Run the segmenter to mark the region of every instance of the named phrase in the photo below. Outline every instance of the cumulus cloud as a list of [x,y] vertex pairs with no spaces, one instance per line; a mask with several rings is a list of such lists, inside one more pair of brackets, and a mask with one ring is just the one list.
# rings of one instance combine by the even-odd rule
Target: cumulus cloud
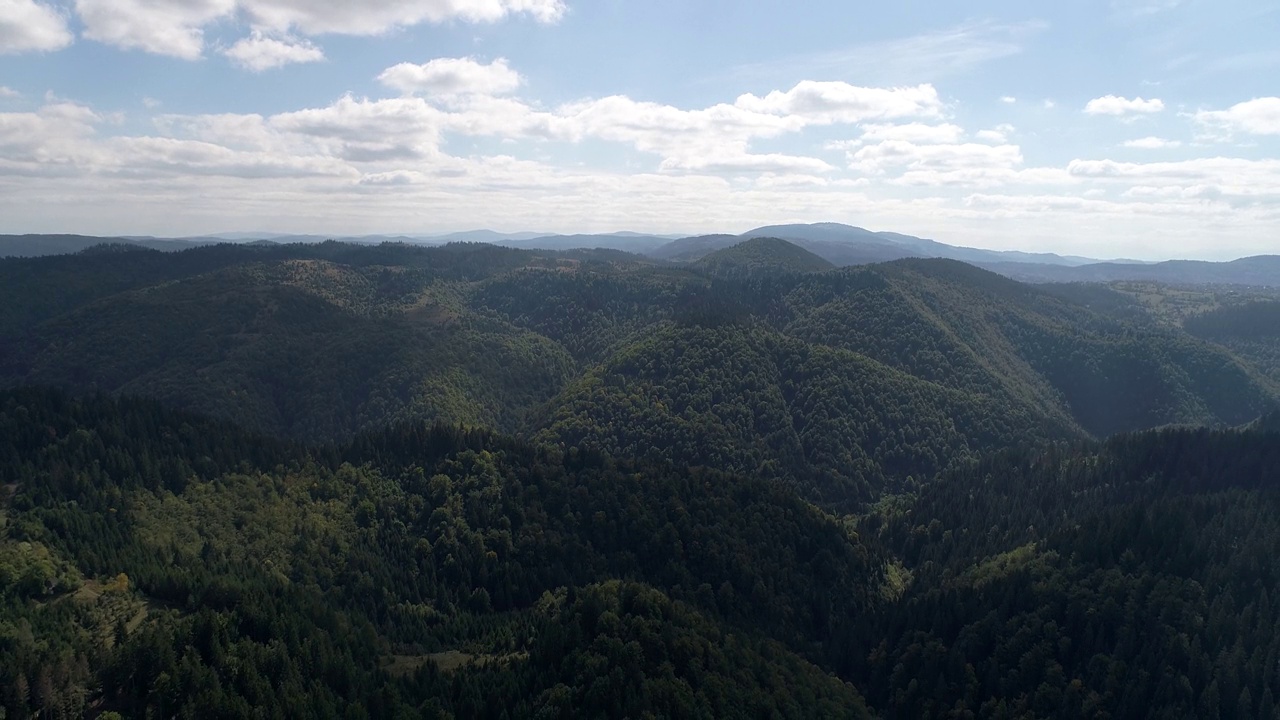
[[[1009,243],[1025,246],[1025,237],[1100,238],[1099,242],[1157,234],[1163,243],[1151,252],[1168,253],[1170,233],[1230,233],[1244,244],[1272,242],[1280,205],[1280,162],[1217,158],[1171,163],[1129,163],[1086,158],[1058,167],[1030,167],[1008,124],[971,133],[938,117],[945,111],[933,90],[866,88],[819,93],[821,104],[806,96],[805,85],[729,103],[689,108],[611,96],[544,108],[518,97],[520,77],[505,61],[464,60],[389,68],[379,79],[406,95],[386,98],[343,97],[329,104],[276,114],[160,115],[151,132],[117,137],[133,130],[84,106],[52,99],[34,112],[0,113],[0,210],[14,225],[30,229],[34,218],[66,218],[66,206],[98,223],[97,231],[156,232],[175,206],[221,225],[230,211],[249,225],[261,216],[342,233],[344,222],[369,231],[413,218],[465,224],[499,209],[505,224],[557,228],[568,225],[721,230],[776,221],[779,212],[896,227],[921,234],[920,217],[954,229],[973,222],[971,240],[1000,232],[991,219],[1018,219],[1009,229]],[[555,156],[549,145],[595,141],[618,143],[652,158],[628,159],[626,169],[533,161],[505,155],[452,156],[445,139],[483,137],[508,140],[511,155]],[[839,168],[805,152],[842,129],[856,139],[824,146],[845,153]],[[1155,146],[1156,137],[1129,142],[1130,147]],[[1147,218],[1141,227],[1126,219],[1125,211]],[[203,221],[185,220],[187,231],[199,232]],[[947,230],[945,238],[963,243],[966,235]],[[850,127],[802,134],[835,123]]]
[[1007,104],[1017,104],[1017,98],[1012,96],[1004,96],[1000,98],[1000,102]]
[[797,117],[814,124],[854,123],[872,120],[883,120],[910,117],[932,117],[940,115],[943,105],[934,86],[926,84],[913,87],[891,88],[868,88],[855,86],[842,82],[803,81],[788,91],[774,91],[764,97],[748,94],[741,95],[734,104],[737,108],[756,113]]
[[219,18],[230,16],[236,9],[236,0],[159,0],[152,2],[145,0],[76,0],[76,10],[84,26],[84,37],[126,49],[135,49],[192,60],[200,57],[204,47],[203,26]]
[[21,93],[6,86],[0,86],[0,99],[15,99],[21,97]]
[[921,123],[909,123],[905,124],[871,124],[862,126],[863,134],[858,142],[876,142],[895,140],[923,144],[936,144],[957,143],[964,136],[964,130],[956,125],[947,123],[936,125]]
[[1153,136],[1142,138],[1129,140],[1124,143],[1124,147],[1139,149],[1149,149],[1153,150],[1157,149],[1176,148],[1182,145],[1181,141],[1171,140]]
[[1265,97],[1239,103],[1226,110],[1216,111],[1202,111],[1194,114],[1195,121],[1208,129],[1229,133],[1238,132],[1257,135],[1280,135],[1280,97]]
[[1022,164],[1023,158],[1020,149],[1013,145],[995,146],[973,143],[942,145],[923,145],[897,140],[891,140],[859,149],[850,156],[851,167],[864,172],[879,173],[891,168],[902,167],[914,170],[951,170],[965,168],[1007,168]]
[[1251,160],[1240,158],[1215,157],[1156,163],[1124,163],[1111,160],[1074,160],[1067,167],[1072,176],[1093,181],[1127,185],[1132,188],[1148,188],[1140,191],[1149,196],[1157,194],[1149,188],[1165,188],[1164,195],[1186,198],[1193,197],[1220,199],[1228,203],[1254,203],[1265,199],[1274,204],[1280,200],[1280,160]]
[[53,172],[64,166],[88,159],[87,140],[96,133],[96,126],[104,119],[88,108],[74,103],[56,102],[46,105],[35,112],[13,113],[0,113],[0,159],[7,170],[25,175],[42,171]]
[[62,14],[53,7],[30,0],[0,0],[0,54],[36,51],[52,51],[61,49],[71,44],[74,39]]
[[[366,0],[358,3],[345,0],[75,0],[76,10],[85,27],[84,34],[89,38],[120,47],[189,59],[200,58],[204,47],[204,29],[214,21],[241,17],[257,30],[279,36],[295,32],[307,35],[326,34],[373,35],[426,22],[437,23],[455,19],[477,22],[494,22],[515,14],[528,15],[541,22],[556,22],[567,11],[562,0]],[[272,52],[279,57],[282,48],[274,47],[259,52]],[[2,0],[31,4],[33,0]]]
[[273,116],[267,121],[270,129],[309,137],[325,153],[350,162],[420,161],[437,156],[444,114],[421,99],[407,98],[377,100],[357,99],[348,96],[327,107],[303,110]]
[[980,131],[975,135],[977,139],[1000,144],[1006,143],[1008,139],[1017,129],[1011,124],[1001,124],[993,128]]
[[1130,99],[1113,95],[1108,95],[1090,101],[1085,108],[1086,114],[1115,116],[1120,117],[1136,114],[1148,114],[1162,112],[1165,108],[1163,101],[1159,99],[1146,100],[1140,97]]
[[[381,74],[381,82],[405,91],[423,91],[427,97],[412,95],[380,100],[345,97],[327,107],[306,109],[265,119],[242,116],[205,116],[197,120],[168,116],[158,125],[162,130],[239,147],[252,140],[262,148],[279,148],[284,138],[306,138],[318,151],[355,164],[439,162],[444,156],[439,149],[444,134],[575,143],[590,139],[627,144],[639,151],[659,156],[658,171],[677,173],[828,173],[835,169],[822,159],[800,155],[752,151],[753,142],[802,131],[807,126],[832,122],[826,109],[799,115],[773,114],[724,103],[695,110],[613,96],[570,103],[551,110],[537,109],[516,98],[498,96],[516,90],[521,77],[501,59],[486,65],[470,59],[450,59],[418,65],[397,65]],[[900,126],[872,125],[863,129],[873,137],[910,136],[923,142],[929,134],[937,141],[955,141],[962,131],[956,126],[912,124]],[[858,110],[858,115],[908,112],[895,107]]]
[[246,69],[256,72],[277,68],[290,64],[317,62],[325,59],[323,51],[308,41],[289,37],[280,38],[270,37],[256,30],[251,36],[240,40],[222,52],[235,63]]
[[774,174],[807,174],[828,172],[835,169],[823,160],[814,158],[781,154],[765,154],[731,153],[724,155],[699,155],[669,158],[662,163],[661,169],[668,171],[674,170],[717,173],[732,172],[748,172]]
[[806,123],[803,118],[771,115],[722,104],[699,110],[685,110],[667,105],[637,101],[621,95],[566,105],[556,110],[552,117],[546,118],[546,129],[560,139],[576,141],[592,138],[629,144],[641,151],[662,155],[667,169],[725,166],[724,158],[741,158],[749,154],[749,145],[754,139],[775,137],[803,129]]
[[377,78],[380,83],[408,95],[420,93],[448,97],[464,95],[504,95],[515,91],[522,83],[521,75],[510,67],[505,59],[500,58],[486,65],[471,58],[438,58],[423,64],[402,63],[385,70]]
[[137,179],[221,176],[249,179],[290,177],[351,176],[355,171],[335,158],[316,152],[261,152],[254,149],[238,149],[203,140],[148,136],[124,137],[101,137],[98,130],[111,119],[75,103],[56,102],[29,113],[0,113],[0,175],[36,177],[90,176],[99,175]]
[[[344,177],[358,173],[363,187],[402,187],[421,177],[456,177],[460,161],[440,150],[445,134],[574,143],[590,139],[621,143],[658,156],[656,171],[676,176],[761,174],[816,177],[837,170],[824,160],[799,154],[754,151],[755,142],[799,132],[809,126],[863,119],[936,114],[939,104],[932,88],[889,89],[859,88],[839,83],[811,87],[806,84],[756,100],[689,109],[617,96],[585,100],[544,111],[515,98],[501,96],[519,89],[520,76],[501,59],[487,65],[471,59],[447,59],[423,64],[391,67],[379,77],[385,85],[429,95],[379,99],[345,96],[332,104],[269,116],[231,114],[191,116],[163,115],[154,119],[159,136],[79,143],[80,153],[68,155],[68,162],[89,173],[128,164],[128,154],[137,155],[137,173],[175,172],[188,165],[192,176],[234,172],[242,176]],[[901,142],[957,144],[964,130],[952,124],[872,123],[862,126],[863,142]],[[98,153],[127,149],[128,153],[90,162],[90,146]],[[96,117],[81,136],[91,136],[103,119]],[[939,158],[933,165],[949,165]]]
[[366,0],[359,2],[344,0],[240,0],[241,6],[253,22],[262,26],[280,29],[294,28],[306,34],[330,33],[364,35],[380,34],[394,28],[429,22],[436,23],[457,19],[473,22],[496,22],[514,14],[527,15],[542,23],[556,22],[566,13],[566,6],[562,0]]
[[996,146],[974,143],[936,144],[920,144],[899,140],[889,140],[860,148],[848,154],[850,169],[869,175],[883,177],[893,184],[931,186],[951,185],[986,186],[1002,184],[1015,179],[1023,159],[1020,149],[1012,144]]

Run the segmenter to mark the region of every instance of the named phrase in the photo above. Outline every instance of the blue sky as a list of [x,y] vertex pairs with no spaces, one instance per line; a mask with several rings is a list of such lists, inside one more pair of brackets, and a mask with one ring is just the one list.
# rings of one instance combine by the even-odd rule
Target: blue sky
[[331,234],[430,233],[475,228],[569,232],[628,230],[668,233],[740,232],[765,223],[835,221],[932,237],[956,244],[1113,257],[1217,259],[1280,251],[1280,5],[1239,0],[1101,0],[1071,3],[590,0],[0,0],[0,232],[187,235],[242,230]]

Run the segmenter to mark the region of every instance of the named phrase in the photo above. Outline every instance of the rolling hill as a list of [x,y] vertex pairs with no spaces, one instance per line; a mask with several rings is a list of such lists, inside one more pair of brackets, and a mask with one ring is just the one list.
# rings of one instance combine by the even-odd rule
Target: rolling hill
[[494,703],[520,718],[586,712],[732,717],[871,717],[857,691],[805,657],[842,612],[871,605],[880,573],[866,548],[840,523],[771,482],[675,472],[536,448],[482,431],[416,424],[374,433],[336,447],[305,447],[274,442],[231,426],[138,401],[74,400],[49,391],[19,390],[0,395],[0,600],[0,706],[11,712],[79,715],[108,709],[129,716],[174,712],[197,717],[237,717],[257,713],[339,715],[354,704],[378,716],[485,717]]
[[730,278],[746,278],[756,274],[817,272],[834,268],[832,263],[792,243],[775,238],[755,238],[715,252],[700,259],[694,264],[697,268],[717,277]]
[[873,231],[838,223],[816,223],[766,226],[738,235],[712,235],[676,240],[649,253],[656,258],[680,261],[692,261],[712,252],[736,245],[743,240],[768,237],[784,239],[811,251],[838,266],[860,265],[915,257],[953,259],[973,263],[1029,263],[1071,266],[1098,262],[1087,258],[1065,257],[1047,253],[1028,253],[1013,251],[992,251],[960,247],[898,233]]
[[985,267],[1023,282],[1091,282],[1146,281],[1182,285],[1232,285],[1280,288],[1280,256],[1270,255],[1244,258],[1228,262],[1211,262],[1180,260],[1149,264],[1097,263],[1073,267],[1064,267],[1022,263],[981,263]]
[[226,244],[167,254],[120,243],[55,257],[0,260],[0,549],[0,715],[7,717],[578,717],[820,718],[919,717],[1275,717],[1280,651],[1280,507],[1274,302],[1263,292],[1173,289],[1154,285],[1028,285],[953,259],[909,259],[840,269],[785,239],[742,240],[694,261],[670,264],[615,250],[522,250],[490,245]]
[[6,384],[35,383],[88,391],[146,395],[257,430],[300,440],[341,440],[392,422],[420,420],[467,423],[595,451],[781,478],[829,506],[861,501],[910,476],[926,476],[1001,446],[1091,437],[1176,423],[1242,425],[1271,407],[1278,393],[1269,372],[1213,342],[1171,327],[1130,322],[1063,296],[954,261],[914,260],[820,272],[828,264],[785,240],[752,240],[685,267],[664,267],[617,251],[534,252],[471,243],[437,247],[341,244],[207,247],[169,255],[148,251],[3,261],[10,303],[0,312],[0,376]]

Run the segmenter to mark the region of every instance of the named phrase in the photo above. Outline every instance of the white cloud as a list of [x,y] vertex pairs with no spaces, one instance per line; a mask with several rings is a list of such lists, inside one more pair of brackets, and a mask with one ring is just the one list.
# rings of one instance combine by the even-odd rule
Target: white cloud
[[[437,147],[441,133],[577,143],[589,139],[628,144],[639,151],[659,155],[661,172],[725,172],[825,173],[835,169],[821,159],[789,154],[751,152],[753,141],[799,132],[809,125],[834,123],[849,118],[895,116],[917,112],[928,115],[935,112],[936,92],[931,88],[893,89],[857,88],[839,82],[812,88],[802,83],[788,93],[773,93],[768,97],[690,110],[618,96],[573,102],[551,110],[534,109],[519,99],[496,96],[516,90],[522,79],[502,59],[486,65],[470,59],[443,59],[420,65],[403,64],[386,70],[379,78],[383,83],[406,92],[425,91],[429,98],[401,97],[398,112],[407,108],[431,130],[426,143],[399,143],[375,128],[361,135],[344,135],[343,156],[373,161],[388,156],[421,154],[424,147]],[[369,110],[389,111],[391,101],[358,101],[348,98],[342,103],[349,112],[355,103]],[[959,128],[943,127],[947,139],[959,132]],[[443,110],[426,101],[443,98]],[[874,127],[871,132],[887,132],[886,128]]]
[[272,116],[268,121],[268,127],[273,130],[304,136],[314,141],[322,152],[352,163],[409,162],[426,160],[437,156],[444,114],[418,98],[407,98],[376,100],[358,100],[348,96],[325,108],[309,109]]
[[907,124],[872,124],[862,126],[863,134],[857,142],[862,143],[895,140],[921,144],[939,144],[958,143],[964,134],[964,130],[953,124],[932,125],[921,123],[909,123]]
[[1057,104],[1053,99],[1047,99],[1043,101],[1043,108],[1050,110],[1056,108]]
[[1129,99],[1113,95],[1109,95],[1089,101],[1084,110],[1087,114],[1097,115],[1122,116],[1134,114],[1148,114],[1162,112],[1165,108],[1163,101],[1159,99],[1146,100],[1140,97]]
[[328,177],[353,178],[358,174],[351,167],[333,158],[319,155],[298,156],[233,150],[224,146],[196,141],[151,137],[112,138],[108,145],[111,150],[110,157],[120,161],[120,165],[101,164],[95,169],[99,172],[113,172],[126,175],[161,176],[175,174],[182,177],[219,176],[249,179]]
[[[375,35],[425,22],[437,23],[455,19],[477,22],[494,22],[515,14],[529,15],[541,22],[555,22],[567,11],[562,0],[366,0],[359,2],[344,0],[75,0],[75,7],[84,25],[86,37],[120,47],[189,59],[201,57],[204,46],[204,28],[217,21],[235,17],[245,20],[256,30],[281,35],[297,32],[306,35],[326,34]],[[32,2],[28,0],[1,0],[5,2]]]
[[1092,181],[1127,185],[1131,187],[1166,188],[1170,194],[1185,197],[1213,198],[1236,204],[1254,202],[1265,199],[1273,203],[1280,201],[1280,160],[1250,160],[1239,158],[1216,157],[1157,163],[1124,163],[1111,160],[1074,160],[1068,166],[1068,171],[1075,177]]
[[1012,96],[1004,96],[1000,98],[1000,102],[1007,104],[1017,104],[1017,98]]
[[832,166],[820,159],[779,154],[766,154],[756,155],[744,153],[720,156],[710,155],[670,158],[662,163],[661,169],[668,172],[673,170],[717,173],[736,172],[747,172],[781,174],[825,173],[834,170]]
[[59,50],[71,44],[74,39],[62,14],[54,7],[31,0],[0,0],[0,54]]
[[0,86],[0,99],[15,99],[21,97],[21,93],[6,86]]
[[200,57],[203,49],[203,26],[217,19],[232,15],[237,7],[234,0],[76,0],[76,10],[84,26],[84,37],[127,49],[135,49],[192,60]]
[[[901,140],[888,140],[859,148],[858,143],[838,144],[848,152],[849,169],[877,178],[879,182],[901,186],[932,187],[950,186],[976,188],[1015,185],[1035,186],[1076,184],[1080,181],[1059,168],[1022,168],[1024,159],[1019,146],[1005,143],[994,145],[975,143],[922,144]],[[1010,126],[1000,126],[1009,133],[1014,129]]]
[[799,173],[795,174],[773,173],[765,173],[754,179],[755,188],[774,190],[783,189],[812,188],[861,188],[870,184],[866,178],[850,179],[832,179],[822,176]]
[[240,66],[255,72],[259,72],[284,66],[289,64],[318,62],[325,59],[323,51],[308,41],[290,37],[278,38],[268,36],[256,30],[248,37],[240,40],[221,52]]
[[974,143],[922,145],[898,140],[890,140],[851,151],[848,156],[850,169],[872,176],[880,176],[891,184],[925,186],[960,185],[975,187],[998,185],[1015,180],[1023,158],[1019,147],[1011,145],[994,146]]
[[[153,233],[206,231],[233,215],[242,224],[287,231],[402,232],[474,224],[479,216],[507,226],[581,230],[627,227],[656,232],[722,230],[804,217],[847,221],[942,237],[947,241],[1095,254],[1099,251],[1137,256],[1167,255],[1214,237],[1214,253],[1273,247],[1275,222],[1280,221],[1280,162],[1219,158],[1171,163],[1132,163],[1087,159],[1056,167],[1028,167],[1009,124],[972,133],[936,118],[946,112],[939,102],[902,103],[893,89],[869,89],[878,104],[800,102],[799,87],[740,103],[685,108],[612,95],[544,109],[515,96],[517,84],[483,72],[500,64],[471,63],[482,72],[445,88],[455,93],[439,103],[439,93],[376,99],[347,96],[327,105],[278,114],[160,115],[153,130],[140,135],[89,108],[54,99],[35,112],[0,114],[0,214],[13,227],[25,230]],[[587,164],[526,159],[562,157],[563,143],[617,142],[637,151],[623,163]],[[825,146],[846,153],[848,170],[804,154],[835,131],[802,132],[835,123],[848,123],[858,139]],[[449,142],[458,137],[507,140],[501,155],[484,155],[487,143]],[[848,121],[853,116],[913,111],[920,115]],[[1132,238],[1159,236],[1161,241],[1144,250]],[[449,155],[451,146],[475,148],[467,158]],[[569,153],[590,158],[594,148]]]
[[345,0],[239,0],[245,12],[256,24],[281,30],[293,28],[307,34],[333,33],[338,34],[376,35],[398,27],[410,26],[426,22],[439,23],[457,18],[471,22],[495,22],[516,14],[529,15],[539,22],[550,23],[560,20],[567,10],[563,0],[364,0],[360,2]]
[[1128,140],[1123,145],[1128,148],[1143,149],[1157,149],[1176,148],[1182,145],[1181,141],[1171,140],[1152,136],[1143,138]]
[[83,142],[95,134],[97,125],[103,118],[86,107],[70,103],[55,102],[44,106],[36,112],[14,113],[0,113],[0,158],[9,170],[19,170],[25,173],[40,171],[43,164],[50,172],[82,155],[77,148],[83,147]]
[[314,152],[279,153],[242,150],[200,140],[150,136],[132,137],[100,137],[99,128],[112,120],[83,106],[63,102],[46,105],[33,113],[0,113],[0,176],[51,177],[74,176],[84,178],[99,176],[146,180],[174,176],[183,178],[221,176],[249,179],[291,177],[341,177],[355,174],[350,167],[331,157]]
[[806,118],[794,115],[775,115],[723,104],[700,110],[683,110],[672,106],[633,100],[624,96],[612,96],[604,98],[565,106],[556,113],[569,120],[577,132],[607,139],[634,142],[642,149],[651,149],[703,138],[728,142],[740,142],[755,137],[773,137],[802,129],[807,124]]
[[751,94],[741,95],[734,104],[738,108],[756,113],[802,118],[812,124],[852,123],[909,117],[934,117],[941,114],[942,103],[934,87],[930,85],[896,88],[868,88],[855,86],[842,82],[822,82],[805,80],[786,92],[774,91],[762,98]]
[[1228,132],[1240,132],[1258,135],[1280,135],[1280,97],[1264,97],[1236,104],[1227,110],[1217,111],[1202,111],[1194,114],[1194,120],[1207,128]]
[[500,58],[486,65],[470,58],[439,58],[420,65],[408,63],[402,63],[387,69],[378,76],[379,83],[406,94],[422,93],[447,97],[463,95],[504,95],[515,91],[522,83],[521,75],[510,67],[505,59]]
[[1001,124],[993,128],[980,131],[975,135],[977,139],[1000,144],[1006,143],[1011,135],[1017,130],[1012,124]]
[[950,170],[966,168],[1009,168],[1022,164],[1023,158],[1020,149],[1013,145],[994,146],[974,143],[939,145],[923,145],[897,140],[892,140],[861,148],[850,155],[851,168],[870,173],[882,173],[889,169],[902,167],[914,170]]

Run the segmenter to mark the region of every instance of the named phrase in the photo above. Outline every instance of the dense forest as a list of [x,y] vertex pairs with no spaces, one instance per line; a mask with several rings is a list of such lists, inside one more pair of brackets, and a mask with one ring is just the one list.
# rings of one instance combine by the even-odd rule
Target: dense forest
[[1274,300],[1231,290],[1126,284],[1030,286],[952,260],[910,260],[840,269],[783,240],[754,240],[681,265],[610,250],[545,252],[484,246],[216,245],[166,253],[130,246],[96,247],[74,255],[0,260],[0,544],[0,718],[104,717],[533,718],[1193,717],[1274,718],[1280,685],[1280,393]]
[[144,396],[233,422],[251,430],[297,440],[339,442],[401,421],[463,423],[548,443],[785,479],[825,505],[866,501],[882,488],[1009,445],[1092,438],[1170,424],[1240,425],[1273,407],[1280,388],[1264,344],[1255,350],[1176,325],[1145,321],[1153,314],[1020,283],[950,260],[905,260],[867,267],[832,269],[806,251],[780,240],[753,240],[705,258],[706,265],[670,265],[611,250],[546,253],[467,243],[436,247],[341,245],[208,246],[171,254],[119,245],[69,256],[0,260],[0,382]]

